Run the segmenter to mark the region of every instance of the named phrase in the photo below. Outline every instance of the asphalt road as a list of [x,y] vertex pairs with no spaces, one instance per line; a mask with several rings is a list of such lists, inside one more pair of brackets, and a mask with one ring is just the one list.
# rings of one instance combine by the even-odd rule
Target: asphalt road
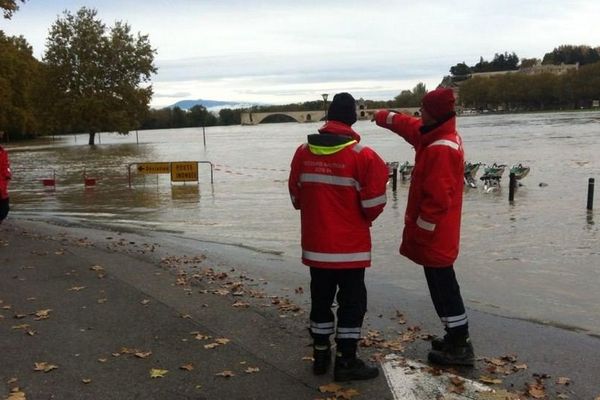
[[[307,271],[295,260],[239,247],[196,241],[165,232],[117,232],[56,222],[51,224],[10,218],[0,226],[0,379],[0,399],[22,391],[27,399],[317,399],[321,398],[402,399],[388,372],[373,381],[347,383],[331,392],[319,391],[333,380],[331,376],[313,377],[310,368],[310,342],[306,328],[309,301]],[[600,339],[558,327],[480,312],[469,308],[472,337],[479,360],[475,368],[439,371],[428,367],[406,369],[409,373],[432,377],[454,373],[465,379],[495,381],[490,387],[533,398],[596,399],[600,394]],[[390,352],[413,361],[426,359],[429,333],[439,333],[439,325],[426,292],[411,291],[377,280],[377,273],[368,272],[369,310],[364,332],[363,357],[381,361]],[[449,400],[451,386],[447,384],[436,392]],[[432,398],[422,386],[413,398]],[[393,370],[385,360],[381,371]],[[289,269],[289,263],[298,264],[298,268]]]

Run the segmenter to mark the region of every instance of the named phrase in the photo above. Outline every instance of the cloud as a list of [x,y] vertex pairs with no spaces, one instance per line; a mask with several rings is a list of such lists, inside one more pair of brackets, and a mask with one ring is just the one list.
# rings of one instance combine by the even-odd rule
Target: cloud
[[183,98],[191,96],[191,93],[189,92],[177,92],[175,93],[155,93],[154,92],[153,97],[162,98],[160,97],[177,98]]

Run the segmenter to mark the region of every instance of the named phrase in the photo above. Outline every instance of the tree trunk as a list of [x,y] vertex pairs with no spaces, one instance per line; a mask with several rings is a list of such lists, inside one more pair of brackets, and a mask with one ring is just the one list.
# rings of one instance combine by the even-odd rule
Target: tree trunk
[[95,132],[90,132],[89,135],[89,140],[88,144],[91,146],[95,145]]

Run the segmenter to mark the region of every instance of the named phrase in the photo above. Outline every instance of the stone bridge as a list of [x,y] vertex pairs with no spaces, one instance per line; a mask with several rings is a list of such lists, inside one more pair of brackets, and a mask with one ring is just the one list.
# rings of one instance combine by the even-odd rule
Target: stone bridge
[[[261,123],[266,118],[273,115],[286,115],[301,123],[308,122],[317,122],[325,119],[326,113],[324,110],[317,110],[313,111],[290,111],[268,112],[249,112],[241,113],[241,125],[256,125]],[[366,109],[361,106],[357,107],[357,115],[359,120],[370,120],[373,113],[378,110],[374,109]],[[406,114],[413,115],[419,111],[418,107],[410,107],[406,108],[390,109],[397,112],[401,112]]]

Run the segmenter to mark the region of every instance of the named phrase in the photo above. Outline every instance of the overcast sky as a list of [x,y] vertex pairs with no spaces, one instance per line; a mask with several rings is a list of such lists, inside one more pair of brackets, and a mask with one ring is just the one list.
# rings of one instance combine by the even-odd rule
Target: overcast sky
[[473,66],[481,57],[491,61],[495,53],[514,52],[521,58],[539,58],[561,44],[600,46],[600,1],[510,0],[415,1],[393,0],[211,0],[28,0],[10,20],[0,19],[0,28],[10,35],[23,35],[33,47],[35,57],[42,59],[49,28],[64,10],[75,12],[82,6],[96,8],[103,22],[111,26],[118,20],[129,23],[133,31],[148,34],[152,45],[157,51],[155,61],[159,71],[153,78],[154,96],[150,105],[156,107],[166,106],[183,99],[205,99],[279,104],[321,99],[321,94],[348,91],[358,98],[387,100],[421,82],[433,90],[452,66],[461,61]]

